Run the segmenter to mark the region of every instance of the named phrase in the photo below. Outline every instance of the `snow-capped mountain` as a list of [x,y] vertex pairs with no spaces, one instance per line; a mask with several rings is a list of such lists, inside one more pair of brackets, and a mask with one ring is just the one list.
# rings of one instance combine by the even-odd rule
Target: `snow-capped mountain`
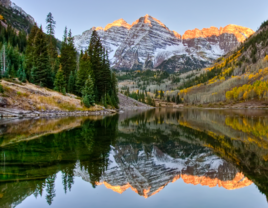
[[[174,31],[172,31],[160,21],[151,16],[147,15],[140,18],[131,25],[122,19],[116,21],[108,25],[104,28],[100,27],[94,27],[80,35],[75,36],[75,45],[78,50],[87,50],[93,29],[97,31],[105,47],[109,52],[111,63],[114,68],[121,69],[146,69],[159,68],[163,70],[179,70],[185,68],[194,69],[203,67],[219,57],[225,54],[255,32],[251,29],[234,25],[229,25],[220,29],[213,27],[200,30],[198,29],[186,31],[183,36]],[[174,66],[163,66],[162,62],[174,57],[177,61]],[[186,56],[189,60],[185,61]]]
[[[108,188],[120,194],[130,188],[139,195],[147,198],[154,195],[163,189],[170,183],[177,181],[181,178],[184,182],[196,185],[198,184],[211,187],[219,186],[230,190],[244,187],[253,184],[243,174],[238,172],[236,168],[231,164],[216,156],[211,151],[202,148],[193,152],[188,156],[185,155],[185,150],[181,149],[178,153],[178,157],[175,158],[163,152],[156,146],[152,146],[152,150],[149,154],[143,150],[132,145],[118,145],[120,146],[111,147],[112,149],[109,155],[109,165],[106,171],[102,175],[100,181],[96,181],[96,185],[104,185]],[[80,169],[80,165],[78,163],[75,173],[76,176],[81,177],[86,181],[90,181],[90,175],[85,169]]]

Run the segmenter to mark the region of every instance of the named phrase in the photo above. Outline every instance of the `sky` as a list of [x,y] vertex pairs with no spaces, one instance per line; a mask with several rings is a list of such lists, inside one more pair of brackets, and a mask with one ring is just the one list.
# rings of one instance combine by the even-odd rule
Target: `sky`
[[166,25],[170,30],[174,30],[182,35],[187,30],[198,28],[198,29],[207,28],[211,26],[219,27],[223,27],[229,24],[234,24],[250,28],[256,31],[262,22],[268,19],[268,0],[182,0],[137,0],[133,1],[127,0],[77,0],[73,1],[67,0],[11,0],[21,7],[29,14],[33,16],[38,25],[46,25],[45,19],[48,13],[52,13],[57,23],[55,36],[61,40],[65,26],[72,30],[73,35],[78,35],[94,26],[99,26],[104,27],[109,23],[122,18],[130,24],[141,17],[148,14],[158,19]]

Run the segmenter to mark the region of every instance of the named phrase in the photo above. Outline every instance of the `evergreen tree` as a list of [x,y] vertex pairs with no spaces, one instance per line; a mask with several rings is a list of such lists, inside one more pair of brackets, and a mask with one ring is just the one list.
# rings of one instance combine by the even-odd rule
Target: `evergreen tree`
[[182,103],[182,100],[181,100],[179,95],[177,95],[176,100],[176,104],[178,104]]
[[5,42],[2,46],[0,53],[1,69],[1,77],[4,75],[8,68],[8,64],[7,51],[7,45]]
[[31,81],[31,73],[34,67],[34,61],[35,43],[35,37],[39,29],[36,24],[32,27],[32,28],[30,33],[28,37],[26,50],[25,57],[25,67],[27,76]]
[[21,66],[17,72],[17,76],[20,81],[25,82],[26,82],[27,79],[26,74],[24,68],[23,70]]
[[156,90],[155,93],[155,97],[156,99],[159,95],[158,90]]
[[174,95],[173,94],[172,101],[173,102],[175,103],[176,100]]
[[95,101],[93,100],[95,99],[94,92],[94,84],[92,79],[90,75],[89,74],[87,81],[86,79],[85,85],[82,91],[83,98],[83,102],[86,107],[88,107],[93,106]]
[[56,60],[58,55],[57,50],[56,44],[56,40],[54,36],[55,32],[56,22],[53,17],[51,11],[47,16],[46,20],[47,26],[48,42],[48,48],[49,60],[53,74],[56,70],[58,66],[57,67],[57,62]]
[[51,76],[50,78],[51,72],[49,62],[48,52],[47,47],[46,37],[42,30],[42,26],[38,31],[35,38],[34,45],[35,46],[34,51],[33,57],[34,61],[34,72],[33,70],[34,76],[34,83],[41,85],[39,86],[43,86],[47,87],[50,85],[51,81]]
[[48,204],[51,205],[55,196],[56,196],[55,187],[55,182],[56,176],[55,174],[51,176],[49,176],[46,180],[47,187],[46,189],[47,193],[46,198]]
[[72,36],[71,29],[69,32],[67,37],[67,28],[65,28],[63,39],[60,62],[62,66],[62,70],[63,70],[66,81],[67,82],[69,78],[71,71],[77,70],[76,69],[76,50],[74,46],[74,39]]
[[71,72],[69,77],[68,84],[68,92],[70,93],[74,93],[75,89],[75,78],[73,72]]
[[[114,104],[114,107],[118,108],[119,101],[118,94],[118,83],[115,72],[113,72],[111,78],[111,98]],[[128,97],[130,93],[129,92],[129,87],[128,90]]]
[[88,53],[90,57],[93,57],[94,51],[95,45],[96,47],[97,42],[99,39],[99,37],[96,30],[95,29],[92,33],[91,39],[90,40],[90,44],[88,49]]
[[160,98],[161,100],[164,96],[164,93],[161,89],[160,94]]
[[53,16],[51,12],[48,13],[50,14],[48,14],[46,19],[47,27],[46,26],[47,30],[47,34],[50,34],[48,35],[53,36],[55,33],[56,21],[55,21]]
[[[88,78],[89,74],[92,77],[93,72],[92,72],[90,59],[87,52],[86,51],[84,55],[83,53],[80,54],[79,69],[77,73],[76,84],[76,91],[78,95],[80,95],[82,94],[82,90],[84,87],[85,83]],[[93,81],[94,83],[94,80]]]
[[168,102],[172,101],[170,100],[170,96],[168,94],[167,98],[167,102]]
[[57,73],[55,79],[54,84],[56,92],[57,91],[64,93],[65,89],[66,83],[63,71],[62,72],[61,66]]

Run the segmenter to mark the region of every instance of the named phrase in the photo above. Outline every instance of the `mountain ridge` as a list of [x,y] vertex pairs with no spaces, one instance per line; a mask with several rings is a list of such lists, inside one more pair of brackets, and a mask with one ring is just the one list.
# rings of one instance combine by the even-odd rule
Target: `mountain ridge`
[[18,30],[24,30],[29,33],[31,28],[35,23],[35,19],[21,8],[11,1],[9,0],[0,0],[0,13],[4,18],[5,23],[9,24],[13,27]]
[[[116,20],[112,23],[106,25],[105,28],[99,27],[94,27],[85,31],[80,35],[75,36],[75,45],[78,50],[86,50],[89,44],[92,32],[96,30],[109,54],[112,66],[117,69],[131,69],[135,70],[152,69],[157,67],[165,60],[167,60],[174,56],[186,55],[190,57],[192,56],[207,63],[207,66],[213,62],[214,60],[227,53],[233,48],[237,46],[255,32],[248,28],[231,24],[220,28],[213,27],[201,29],[187,30],[183,35],[171,30],[163,23],[159,20],[147,14],[132,23],[131,25],[123,19]],[[188,68],[188,66],[184,65],[185,66],[172,69],[172,71],[177,71],[183,68]],[[203,66],[197,64],[197,68],[202,68]],[[147,63],[151,61],[151,65]]]

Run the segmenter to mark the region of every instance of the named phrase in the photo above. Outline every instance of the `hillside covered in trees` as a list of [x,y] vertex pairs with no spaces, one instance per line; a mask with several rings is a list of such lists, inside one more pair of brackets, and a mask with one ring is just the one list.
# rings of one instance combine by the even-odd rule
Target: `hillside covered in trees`
[[[71,30],[64,29],[63,40],[60,44],[54,36],[56,23],[51,13],[48,13],[46,20],[47,24],[45,34],[43,27],[36,24],[32,26],[29,34],[24,30],[19,31],[10,25],[0,24],[0,65],[1,71],[0,76],[7,81],[19,82],[23,83],[28,82],[49,89],[55,90],[65,95],[75,94],[77,98],[81,97],[81,101],[85,107],[89,107],[95,105],[95,103],[100,104],[105,106],[109,105],[118,109],[117,80],[114,73],[110,70],[110,66],[107,52],[103,46],[96,32],[93,32],[92,38],[86,51],[77,52],[74,45],[74,39]],[[1,22],[8,22],[1,15]],[[2,94],[6,89],[1,86]]]
[[184,103],[192,105],[221,104],[234,104],[242,102],[266,102],[268,97],[268,21],[265,21],[260,27],[257,32],[250,37],[238,47],[231,52],[217,60],[211,67],[203,69],[200,74],[187,81],[181,89],[179,94],[182,98]]

